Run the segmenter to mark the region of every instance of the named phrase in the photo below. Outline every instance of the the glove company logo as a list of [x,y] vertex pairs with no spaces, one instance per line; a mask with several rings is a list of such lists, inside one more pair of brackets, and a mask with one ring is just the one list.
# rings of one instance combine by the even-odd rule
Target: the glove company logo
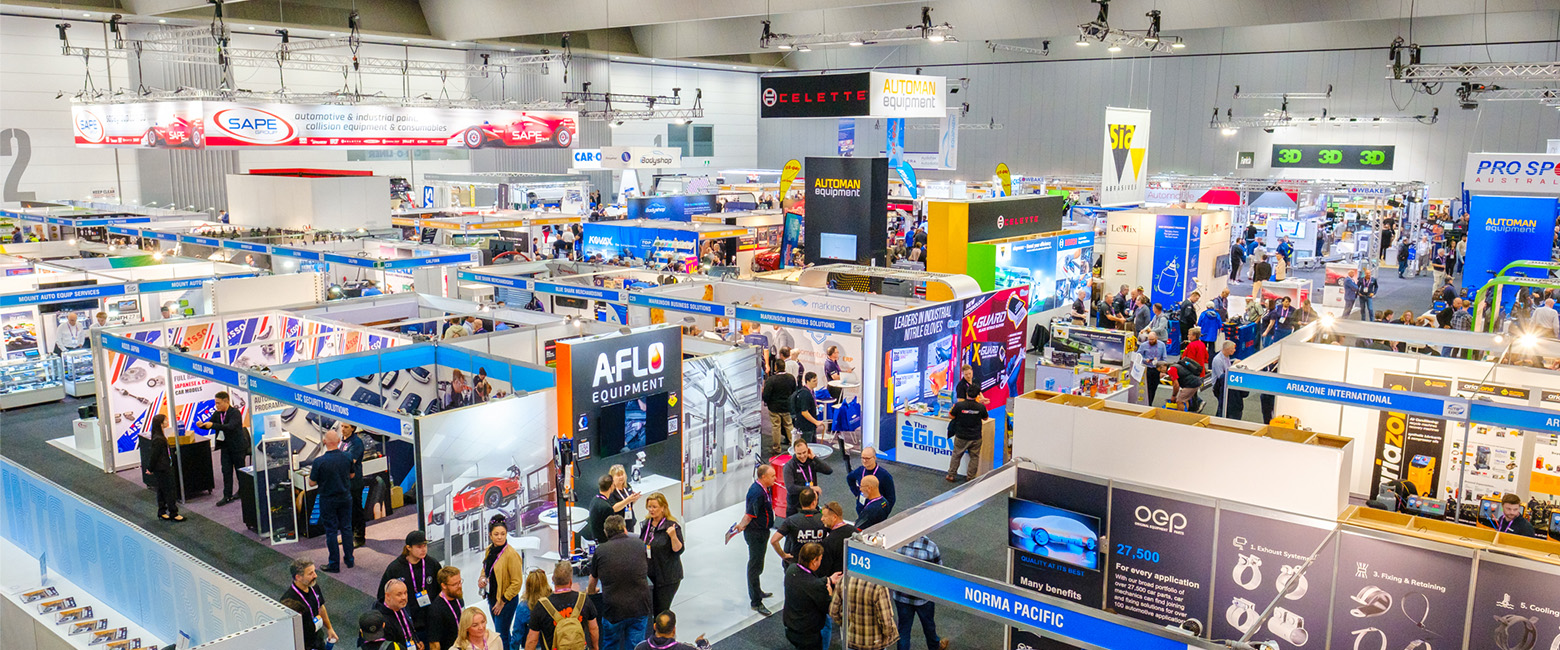
[[99,117],[90,111],[80,110],[75,120],[76,133],[87,142],[95,144],[103,142],[106,136],[106,130],[102,121]]
[[281,144],[293,139],[295,132],[294,128],[285,118],[263,110],[247,107],[238,107],[218,111],[213,117],[213,121],[221,132],[241,141],[254,144]]
[[[1111,152],[1115,166],[1116,182],[1136,185],[1140,177],[1143,167],[1143,162],[1146,155],[1146,148],[1132,148],[1133,141],[1137,126],[1130,124],[1110,124],[1108,130],[1111,140]],[[1132,173],[1130,178],[1124,175],[1130,161]]]
[[1184,530],[1188,524],[1187,518],[1182,513],[1171,513],[1161,509],[1151,509],[1146,506],[1139,506],[1134,510],[1135,525],[1157,531],[1180,535],[1184,535]]
[[952,456],[952,440],[947,436],[935,434],[926,426],[919,422],[907,420],[901,428],[901,442],[902,446],[920,451],[942,456]]

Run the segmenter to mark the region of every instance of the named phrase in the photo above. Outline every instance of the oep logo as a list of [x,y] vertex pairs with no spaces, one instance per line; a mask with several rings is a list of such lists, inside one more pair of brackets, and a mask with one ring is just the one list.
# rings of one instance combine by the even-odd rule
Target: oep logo
[[220,110],[214,116],[218,129],[229,136],[247,143],[266,145],[282,144],[292,140],[295,132],[292,125],[280,116],[266,111],[247,107]]

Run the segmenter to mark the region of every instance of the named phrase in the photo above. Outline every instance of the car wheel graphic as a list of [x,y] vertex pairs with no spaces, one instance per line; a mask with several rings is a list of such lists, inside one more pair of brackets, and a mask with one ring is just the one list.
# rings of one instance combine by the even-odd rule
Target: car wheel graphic
[[143,146],[150,147],[155,147],[157,144],[157,137],[154,131],[148,129],[143,136],[141,143]]
[[481,148],[485,142],[485,137],[481,130],[475,127],[467,128],[463,139],[466,146],[471,149]]
[[501,491],[495,487],[487,490],[484,495],[484,506],[491,509],[497,508],[501,504],[503,500]]
[[561,128],[554,132],[553,141],[556,146],[560,148],[568,148],[572,141],[572,134],[565,128]]
[[192,147],[200,148],[203,143],[203,133],[199,130],[193,130],[190,135],[189,141]]

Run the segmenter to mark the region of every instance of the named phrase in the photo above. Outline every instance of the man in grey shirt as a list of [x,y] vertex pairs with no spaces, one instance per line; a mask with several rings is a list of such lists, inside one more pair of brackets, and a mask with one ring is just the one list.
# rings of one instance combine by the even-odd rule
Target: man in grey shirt
[[1210,362],[1213,390],[1218,402],[1218,409],[1215,414],[1220,417],[1226,417],[1225,391],[1228,374],[1237,346],[1233,341],[1225,341],[1220,351]]
[[1160,381],[1160,372],[1159,368],[1166,360],[1168,353],[1167,347],[1161,342],[1155,332],[1149,331],[1146,335],[1146,342],[1139,346],[1137,351],[1141,356],[1146,368],[1147,398],[1146,404],[1152,406]]
[[1132,331],[1137,332],[1141,332],[1148,328],[1152,318],[1152,311],[1148,305],[1148,299],[1144,296],[1139,296],[1136,300],[1136,306],[1133,312],[1133,324]]

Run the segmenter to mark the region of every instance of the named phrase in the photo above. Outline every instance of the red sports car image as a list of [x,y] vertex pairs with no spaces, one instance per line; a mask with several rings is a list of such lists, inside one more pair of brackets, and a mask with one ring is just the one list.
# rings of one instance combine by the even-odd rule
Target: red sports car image
[[536,115],[523,112],[519,119],[513,123],[497,125],[485,122],[480,125],[467,128],[461,134],[461,141],[467,148],[502,147],[518,148],[529,147],[545,147],[566,148],[570,147],[577,132],[577,125],[574,117]]
[[177,147],[200,148],[203,142],[203,129],[202,120],[198,119],[192,120],[182,117],[175,117],[172,123],[166,126],[153,126],[146,131],[141,140],[143,146],[156,148]]

